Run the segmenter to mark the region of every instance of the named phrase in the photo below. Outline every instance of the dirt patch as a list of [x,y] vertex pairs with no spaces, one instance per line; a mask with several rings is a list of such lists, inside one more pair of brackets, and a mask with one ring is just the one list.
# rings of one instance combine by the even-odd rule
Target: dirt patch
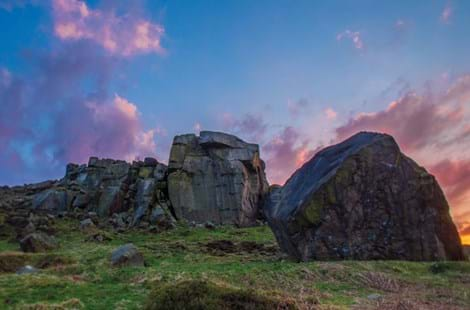
[[42,257],[35,263],[35,267],[42,269],[57,267],[74,264],[75,262],[76,261],[71,258],[52,254],[53,255],[46,255]]
[[0,253],[0,273],[8,273],[15,272],[21,267],[25,265],[30,258],[30,255],[19,252],[3,252],[5,253]]
[[273,255],[277,253],[277,246],[269,246],[259,243],[251,241],[234,242],[230,240],[221,239],[223,240],[215,240],[201,245],[204,251],[212,255],[219,256],[223,256],[229,254],[240,254],[247,253],[252,254],[269,255],[267,256]]
[[245,290],[222,286],[207,281],[191,280],[187,280],[176,284],[167,284],[160,287],[153,291],[149,296],[145,309],[149,310],[170,309],[229,309],[257,309],[261,310],[266,309],[295,309],[295,306],[286,302],[282,302],[259,294],[251,290]]
[[9,273],[16,272],[20,268],[26,265],[30,265],[37,268],[41,269],[45,269],[55,267],[69,265],[75,263],[75,262],[72,258],[54,254],[38,255],[30,254],[19,252],[5,252],[0,254],[0,273]]
[[54,303],[50,304],[40,303],[24,305],[21,306],[17,309],[24,310],[56,310],[77,309],[85,309],[85,307],[82,302],[78,299],[77,298],[73,298],[62,302],[60,303]]

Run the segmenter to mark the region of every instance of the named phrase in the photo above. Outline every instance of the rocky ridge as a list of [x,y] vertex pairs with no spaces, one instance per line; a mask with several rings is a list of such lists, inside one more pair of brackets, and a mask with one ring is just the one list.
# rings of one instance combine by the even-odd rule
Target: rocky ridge
[[[87,165],[68,164],[63,179],[16,187],[0,187],[0,236],[8,236],[14,228],[17,240],[40,242],[51,241],[46,237],[54,234],[53,224],[59,217],[72,217],[80,220],[80,230],[87,232],[92,240],[101,242],[108,237],[99,233],[99,229],[109,225],[117,231],[137,228],[157,232],[171,228],[178,220],[213,230],[218,225],[253,226],[267,219],[282,250],[298,260],[327,259],[399,259],[416,260],[463,259],[459,236],[449,214],[449,207],[442,191],[433,176],[402,153],[393,138],[387,135],[372,133],[360,133],[337,145],[324,149],[291,176],[284,186],[269,186],[265,174],[265,165],[261,159],[258,145],[247,143],[234,136],[222,133],[204,131],[198,136],[191,134],[176,136],[172,145],[168,167],[152,157],[130,163],[121,160],[90,158]],[[30,250],[50,248],[41,245]]]

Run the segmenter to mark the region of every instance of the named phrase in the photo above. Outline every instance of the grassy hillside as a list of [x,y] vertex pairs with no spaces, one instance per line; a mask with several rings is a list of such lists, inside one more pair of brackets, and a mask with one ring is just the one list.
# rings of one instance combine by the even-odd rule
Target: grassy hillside
[[[89,237],[78,229],[79,221],[65,220],[56,222],[57,237],[60,242],[60,250],[46,254],[24,254],[20,252],[17,243],[11,243],[7,240],[0,240],[0,309],[138,309],[157,304],[164,298],[168,303],[190,296],[203,286],[218,289],[214,296],[228,296],[232,299],[275,301],[280,308],[303,309],[419,309],[470,309],[470,262],[425,263],[390,261],[354,261],[298,263],[290,261],[279,253],[272,234],[267,226],[242,229],[227,227],[212,229],[182,227],[160,234],[137,231],[124,233],[100,232],[110,239],[102,242],[86,241]],[[112,268],[109,263],[109,255],[116,246],[133,242],[144,254],[147,266],[143,268]],[[39,273],[28,275],[16,275],[13,271],[22,264],[32,264],[42,269]],[[256,302],[251,305],[252,309],[258,309]]]

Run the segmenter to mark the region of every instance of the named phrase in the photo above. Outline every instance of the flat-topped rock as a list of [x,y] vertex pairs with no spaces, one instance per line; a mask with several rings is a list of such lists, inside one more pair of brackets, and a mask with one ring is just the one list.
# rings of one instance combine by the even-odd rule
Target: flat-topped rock
[[171,203],[178,219],[184,219],[190,222],[204,223],[210,221],[216,224],[235,224],[243,226],[253,225],[260,216],[263,200],[268,188],[264,170],[264,164],[259,155],[259,146],[248,143],[232,135],[216,132],[202,131],[199,137],[195,135],[183,135],[175,137],[171,150],[169,163],[168,190]]
[[401,152],[397,144],[391,136],[382,134],[362,132],[339,144],[327,148],[321,151],[294,173],[282,188],[274,190],[266,211],[269,223],[282,249],[298,260],[327,259],[400,259],[413,260],[464,259],[457,230],[449,214],[449,206],[442,191],[434,177]]

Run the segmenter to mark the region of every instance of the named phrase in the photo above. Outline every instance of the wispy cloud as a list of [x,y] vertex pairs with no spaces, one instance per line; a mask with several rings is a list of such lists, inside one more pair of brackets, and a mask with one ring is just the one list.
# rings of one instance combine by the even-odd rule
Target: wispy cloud
[[304,98],[302,98],[297,100],[293,100],[289,99],[287,103],[287,107],[290,115],[294,118],[297,118],[306,112],[306,111],[310,105],[309,101]]
[[283,184],[290,175],[305,162],[311,158],[315,152],[315,151],[310,148],[308,139],[304,138],[294,127],[289,126],[283,128],[280,132],[272,137],[262,148],[263,153],[269,168],[269,172],[268,176],[271,183]]
[[348,29],[335,36],[338,41],[342,41],[343,39],[347,39],[351,40],[353,44],[356,49],[360,50],[364,49],[364,44],[361,35],[362,34],[358,31],[352,31]]
[[223,128],[235,134],[240,136],[249,141],[259,141],[263,139],[266,133],[267,129],[267,125],[261,115],[257,115],[248,113],[239,118],[236,117],[229,113],[224,113],[221,120]]
[[337,113],[334,109],[330,108],[328,108],[324,110],[325,115],[327,119],[331,121],[336,119],[337,117]]
[[56,36],[63,40],[79,40],[86,39],[94,42],[101,46],[114,55],[125,56],[147,53],[163,53],[164,50],[161,44],[161,40],[164,34],[164,29],[162,25],[153,23],[141,17],[127,14],[118,16],[114,10],[108,10],[90,9],[84,1],[76,0],[52,0],[54,23],[54,31]]
[[446,24],[450,23],[452,15],[453,15],[453,9],[449,2],[447,3],[445,7],[443,9],[440,15],[440,20],[441,22]]

